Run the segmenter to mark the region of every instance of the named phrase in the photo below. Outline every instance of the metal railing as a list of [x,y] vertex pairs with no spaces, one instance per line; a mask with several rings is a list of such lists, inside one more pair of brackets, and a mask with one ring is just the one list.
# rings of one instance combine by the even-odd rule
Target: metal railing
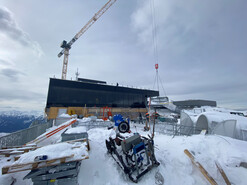
[[94,128],[98,128],[109,127],[114,125],[113,122],[109,121],[99,121],[101,122],[97,121],[89,121],[87,122],[77,122],[73,125],[71,126],[74,127],[78,126],[82,126],[86,127],[86,130],[89,130]]
[[[203,128],[196,127],[192,126],[188,126],[182,125],[178,123],[162,122],[157,122],[155,126],[156,129],[155,132],[162,133],[164,134],[174,136],[172,137],[179,136],[189,136],[200,133],[203,129]],[[151,124],[152,126],[152,123]]]
[[7,147],[20,146],[25,144],[30,141],[31,141],[37,137],[47,131],[45,130],[51,127],[52,127],[52,122],[46,122],[48,123],[44,123],[33,126],[29,128],[25,129],[12,133],[9,134],[0,138],[0,148]]

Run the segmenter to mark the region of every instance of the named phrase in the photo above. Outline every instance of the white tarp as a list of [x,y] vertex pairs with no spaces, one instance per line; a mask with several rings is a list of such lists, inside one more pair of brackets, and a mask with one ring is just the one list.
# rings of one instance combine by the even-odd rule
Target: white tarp
[[216,134],[230,137],[243,140],[247,140],[247,138],[245,138],[243,133],[242,130],[247,129],[247,118],[242,116],[229,114],[230,113],[214,112],[206,112],[202,114],[201,113],[196,122],[196,130],[197,130],[196,134],[200,134],[200,130],[204,129],[208,131],[208,134]]
[[232,114],[230,113],[234,110],[223,109],[225,108],[211,107],[204,107],[200,108],[196,108],[191,110],[183,110],[181,113],[181,118],[180,122],[181,126],[181,132],[182,134],[186,134],[186,133],[190,134],[191,130],[190,127],[194,127],[194,134],[200,134],[202,130],[206,130],[208,134],[214,134],[226,136],[238,139],[247,141],[247,117],[242,116],[237,114]]
[[215,128],[212,130],[211,134],[215,134],[229,137],[234,138],[236,137],[236,122],[238,121],[234,120],[227,120],[216,124]]
[[181,112],[180,117],[180,122],[181,128],[180,130],[181,134],[188,135],[192,134],[194,129],[194,123],[191,118],[187,113],[183,112]]

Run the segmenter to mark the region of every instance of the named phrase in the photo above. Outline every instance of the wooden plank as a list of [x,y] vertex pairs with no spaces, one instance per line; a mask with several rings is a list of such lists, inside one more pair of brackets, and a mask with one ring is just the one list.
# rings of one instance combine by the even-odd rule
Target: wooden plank
[[[41,148],[39,147],[28,147],[28,149],[25,149],[25,147],[21,148],[17,148],[17,149],[16,153],[14,149],[8,150],[6,150],[10,152],[6,152],[5,150],[5,153],[3,153],[4,149],[1,154],[0,152],[0,155],[6,155],[6,157],[9,157],[9,155],[14,155],[23,154],[25,152],[29,152],[30,150],[34,150],[38,148]],[[61,143],[68,143],[83,142],[87,142],[87,139],[85,138],[81,139],[72,140],[63,142]],[[19,159],[21,157],[19,156],[17,157],[16,155],[15,160],[15,161]],[[88,145],[87,148],[89,148]]]
[[36,163],[46,162],[54,160],[58,160],[65,157],[65,158],[69,158],[75,156],[73,154],[69,156],[67,156],[61,157],[47,160],[37,161],[39,162],[34,162],[22,163],[13,165],[5,166],[6,167],[11,167],[13,168],[18,167],[16,168],[21,167],[27,165],[33,164]]
[[[14,165],[6,166],[2,168],[2,174],[11,173],[15,173],[15,172],[28,170],[45,167],[46,166],[59,165],[57,164],[69,162],[70,161],[65,161],[75,155],[73,153],[72,155],[48,160],[44,161],[33,162],[25,163]],[[85,138],[81,139],[79,139],[68,141],[63,142],[65,143],[69,143],[82,142],[87,142],[89,141]],[[84,159],[74,160],[77,161],[84,160],[89,158],[87,155]],[[19,156],[17,156],[13,159],[16,161],[21,157]],[[25,169],[19,169],[21,168],[25,168],[23,167],[28,167]],[[89,149],[88,142],[86,146],[87,147],[88,147]],[[19,153],[21,151],[17,151],[19,155]],[[59,161],[58,163],[54,163],[57,161]],[[9,151],[13,152],[12,150]],[[29,166],[29,167],[26,166],[30,165]],[[38,148],[37,146],[36,148]],[[22,149],[24,149],[23,147]],[[82,157],[84,157],[83,155]],[[10,168],[10,172],[9,170]],[[16,170],[13,170],[14,169]]]
[[32,164],[32,169],[36,169],[38,167],[39,163],[37,162]]
[[2,150],[11,149],[22,148],[22,146],[5,146],[1,148],[0,153]]
[[62,142],[60,143],[69,143],[82,142],[86,142],[88,140],[85,138],[81,139],[71,140],[68,141]]
[[[11,155],[20,155],[24,153],[23,151],[13,151],[7,154]],[[7,156],[5,157],[10,157],[8,156]]]
[[60,163],[65,163],[66,159],[67,158],[61,158],[60,161]]
[[2,170],[2,174],[7,174],[9,169],[9,167],[3,167]]
[[12,155],[13,154],[23,154],[25,152],[21,150],[18,150],[16,151],[8,152]]
[[204,168],[199,162],[196,162],[194,156],[186,149],[185,148],[184,152],[191,160],[194,165],[198,168],[203,175],[208,181],[211,185],[217,185],[217,183],[213,178]]
[[[14,173],[28,170],[37,169],[45,167],[54,166],[61,164],[62,163],[42,163],[45,161],[43,161],[35,168],[30,167],[23,169],[17,168],[13,168],[17,170],[10,171],[12,170],[10,169],[14,166],[6,166],[2,168],[2,173],[3,175],[6,174]],[[71,160],[66,161],[65,163],[73,162],[77,161],[81,161],[87,159],[89,159],[89,156],[82,156],[82,158],[81,159]],[[33,163],[28,163],[28,165],[30,165]],[[26,166],[21,166],[24,167]]]
[[0,155],[2,154],[5,155],[3,154],[8,153],[16,150],[18,149],[2,149],[4,150],[0,150]]
[[231,184],[226,174],[220,164],[216,161],[215,162],[215,163],[217,167],[223,178],[227,185],[231,185]]
[[5,157],[9,157],[11,155],[20,155],[24,153],[31,151],[29,150],[34,150],[38,147],[33,148],[35,147],[32,148],[28,147],[26,148],[20,148],[10,149],[2,150],[0,151],[0,155],[4,155]]
[[14,159],[14,161],[16,161],[21,157],[19,156],[15,156]]
[[24,149],[24,153],[26,153],[30,151],[30,149]]
[[[41,147],[37,147],[36,145],[34,146],[21,146],[18,148],[13,148],[9,149],[9,148],[1,150],[0,151],[0,155],[6,155],[4,156],[9,157],[9,155],[13,155],[22,154],[28,152],[32,150],[36,150],[36,149]],[[61,143],[70,143],[81,142],[85,142],[88,140],[85,138],[81,139],[72,140],[63,142]]]
[[57,160],[58,159],[54,159],[52,160],[46,161],[46,164],[50,164],[56,162]]
[[[69,156],[66,156],[58,158],[48,160],[33,162],[17,164],[16,165],[4,166],[2,169],[2,174],[10,173],[14,173],[18,171],[32,170],[33,169],[49,166],[45,164],[51,164],[61,159],[63,159],[64,162],[67,158],[70,158],[74,156],[74,154],[73,154]],[[12,169],[19,169],[21,170],[16,170],[12,172],[10,172],[8,171]],[[31,167],[29,167],[26,169],[21,169],[19,168],[24,168],[26,166],[30,166],[31,164]],[[40,167],[39,164],[42,164]],[[58,162],[57,164],[59,164]]]
[[82,147],[80,146],[75,146],[70,148],[72,148],[73,149]]

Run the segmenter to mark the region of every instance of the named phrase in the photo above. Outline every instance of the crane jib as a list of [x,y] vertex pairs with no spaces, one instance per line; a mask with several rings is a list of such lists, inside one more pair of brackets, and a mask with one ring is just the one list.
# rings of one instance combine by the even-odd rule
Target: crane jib
[[64,53],[65,49],[62,49],[60,53],[59,52],[58,57],[61,57]]
[[[69,50],[74,42],[83,34],[101,17],[117,0],[110,0],[93,16],[87,23],[72,39],[69,43],[65,43],[67,42],[65,41],[64,40],[61,46],[63,48],[61,52],[58,55],[58,57],[61,57],[65,52],[65,48],[68,53]],[[63,64],[62,79],[66,79],[67,68],[68,58],[68,54],[69,53],[65,54],[67,55],[64,59]]]

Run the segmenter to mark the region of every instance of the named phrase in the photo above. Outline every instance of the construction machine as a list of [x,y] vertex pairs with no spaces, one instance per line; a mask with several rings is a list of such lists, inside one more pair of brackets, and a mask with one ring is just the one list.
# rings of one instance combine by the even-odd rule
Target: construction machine
[[131,133],[130,128],[129,121],[125,121],[121,115],[115,115],[113,119],[114,119],[115,123],[115,127],[116,135],[110,135],[109,139],[105,140],[107,151],[110,155],[120,167],[123,171],[129,178],[133,182],[137,183],[139,179],[143,176],[153,168],[159,166],[160,164],[156,159],[155,154],[153,137],[147,136],[149,137],[142,136],[138,133]]

